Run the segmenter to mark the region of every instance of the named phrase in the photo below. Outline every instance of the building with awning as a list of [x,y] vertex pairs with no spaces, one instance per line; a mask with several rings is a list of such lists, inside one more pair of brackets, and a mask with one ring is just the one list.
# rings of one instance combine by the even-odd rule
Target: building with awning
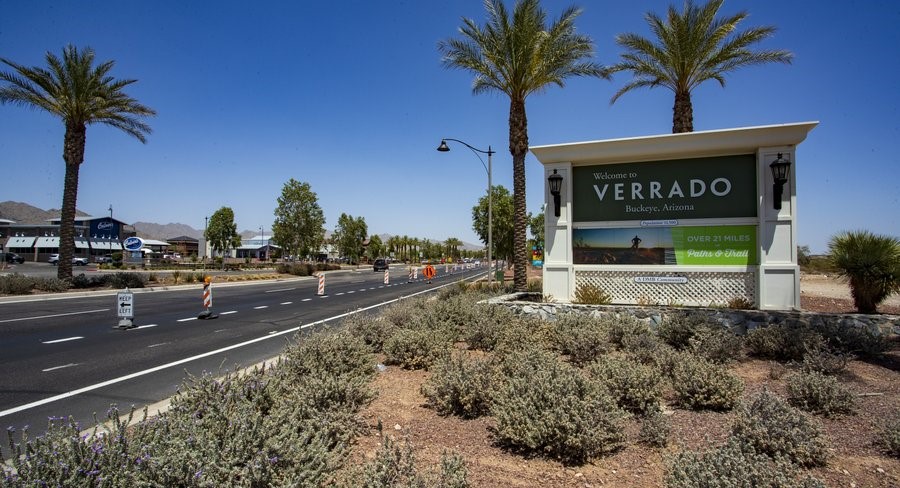
[[26,252],[32,252],[36,238],[35,237],[15,236],[10,236],[5,243],[5,249],[11,252],[21,253]]
[[[60,242],[59,229],[60,217],[46,220],[47,223],[21,223],[6,219],[0,219],[0,249],[20,254],[29,260],[37,262],[46,261],[51,254],[59,253]],[[122,250],[121,240],[136,234],[133,226],[109,217],[96,218],[89,216],[77,216],[75,220],[74,233],[75,256],[82,257],[102,256]]]

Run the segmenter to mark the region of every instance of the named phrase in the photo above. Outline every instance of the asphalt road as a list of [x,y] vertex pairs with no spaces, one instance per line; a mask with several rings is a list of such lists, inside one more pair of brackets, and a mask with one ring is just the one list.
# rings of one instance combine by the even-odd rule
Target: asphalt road
[[[325,296],[318,296],[316,278],[213,285],[213,320],[197,320],[202,309],[201,284],[166,291],[134,292],[135,329],[124,330],[114,328],[118,324],[115,291],[68,298],[53,296],[38,300],[9,298],[0,299],[0,425],[20,428],[27,425],[32,436],[45,432],[49,417],[73,417],[84,426],[92,425],[94,412],[103,420],[110,405],[117,405],[121,411],[152,404],[171,396],[188,375],[215,373],[248,366],[276,356],[299,331],[338,321],[342,316],[360,310],[363,314],[399,298],[427,292],[460,279],[486,274],[484,269],[445,274],[443,265],[431,285],[421,278],[408,284],[406,269],[392,268],[390,285],[383,285],[383,272],[373,273],[370,268],[326,274]],[[6,447],[5,435],[0,446]]]

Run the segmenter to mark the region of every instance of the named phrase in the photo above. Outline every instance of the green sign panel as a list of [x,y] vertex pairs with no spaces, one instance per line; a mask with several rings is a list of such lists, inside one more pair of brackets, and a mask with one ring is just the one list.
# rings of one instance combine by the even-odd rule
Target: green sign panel
[[757,215],[756,157],[750,154],[744,155],[577,167],[573,167],[573,221],[580,222],[675,219],[753,217]]
[[735,225],[726,226],[637,227],[633,228],[573,229],[573,264],[640,265],[674,265],[745,266],[758,264],[756,225]]

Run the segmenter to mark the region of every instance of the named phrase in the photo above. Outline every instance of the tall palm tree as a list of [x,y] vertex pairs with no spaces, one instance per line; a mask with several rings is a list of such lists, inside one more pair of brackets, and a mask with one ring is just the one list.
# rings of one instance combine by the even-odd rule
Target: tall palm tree
[[546,14],[540,6],[539,0],[518,0],[510,17],[502,0],[484,0],[488,18],[486,25],[480,27],[471,19],[463,18],[459,32],[463,38],[441,41],[438,46],[444,67],[468,70],[474,74],[473,93],[499,92],[509,96],[509,150],[513,159],[514,197],[514,282],[516,291],[525,291],[527,282],[525,157],[529,147],[525,101],[529,95],[542,91],[552,84],[563,87],[567,78],[578,76],[607,77],[601,66],[589,60],[593,55],[593,41],[587,36],[576,34],[574,21],[582,11],[574,7],[566,8],[558,19],[547,27]]
[[621,55],[622,61],[608,68],[608,74],[624,71],[631,71],[634,78],[614,94],[610,102],[612,104],[627,92],[638,88],[663,86],[673,91],[675,96],[673,112],[673,133],[693,132],[692,91],[705,81],[714,80],[725,86],[725,74],[746,66],[775,62],[790,64],[793,54],[785,50],[750,51],[750,47],[773,35],[777,28],[770,26],[751,28],[742,32],[735,32],[739,23],[749,15],[745,12],[717,20],[716,15],[725,0],[711,0],[703,6],[696,6],[692,0],[685,0],[682,14],[677,13],[674,6],[670,6],[665,21],[651,11],[644,16],[657,42],[630,32],[618,35],[615,42],[627,50]]
[[80,51],[74,46],[70,45],[63,49],[62,60],[48,51],[46,55],[47,67],[25,67],[4,58],[0,60],[14,71],[0,71],[0,103],[17,105],[45,111],[60,118],[65,126],[63,158],[66,166],[60,224],[60,253],[58,278],[71,279],[74,250],[74,223],[80,166],[84,160],[87,124],[103,124],[117,128],[145,143],[146,136],[153,131],[140,118],[156,115],[154,111],[122,92],[124,88],[137,80],[118,80],[109,75],[115,62],[109,60],[94,67],[94,51],[88,47]]

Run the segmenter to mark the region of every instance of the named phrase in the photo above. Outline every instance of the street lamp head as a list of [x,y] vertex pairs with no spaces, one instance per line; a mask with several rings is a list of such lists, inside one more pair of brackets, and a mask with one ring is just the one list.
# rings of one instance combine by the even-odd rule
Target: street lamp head
[[451,151],[445,140],[442,139],[440,144],[437,149],[437,151],[442,152],[447,152]]

